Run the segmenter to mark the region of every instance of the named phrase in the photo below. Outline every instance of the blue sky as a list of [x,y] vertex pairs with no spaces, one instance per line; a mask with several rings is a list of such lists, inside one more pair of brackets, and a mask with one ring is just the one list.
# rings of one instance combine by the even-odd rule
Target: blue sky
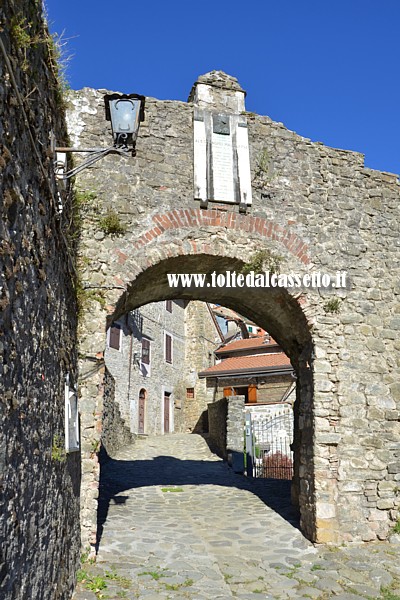
[[204,0],[195,3],[188,0],[106,2],[102,0],[46,0],[50,29],[69,38],[67,52],[73,55],[69,64],[68,78],[72,88],[79,89],[85,86],[129,93],[133,92],[162,99],[186,100],[192,85],[199,75],[214,69],[221,69],[236,77],[247,92],[247,110],[268,116],[304,136],[331,146],[365,153],[365,166],[400,174],[400,0],[264,0],[250,1]]

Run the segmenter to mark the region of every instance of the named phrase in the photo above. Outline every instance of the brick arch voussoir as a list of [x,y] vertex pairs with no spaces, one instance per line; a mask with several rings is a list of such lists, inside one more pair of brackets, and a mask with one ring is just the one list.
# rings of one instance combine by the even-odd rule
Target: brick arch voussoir
[[[224,228],[242,233],[256,234],[264,239],[281,243],[292,255],[305,265],[311,264],[308,245],[305,241],[290,229],[290,224],[286,227],[267,219],[216,209],[193,209],[174,210],[153,217],[154,226],[142,234],[133,244],[133,249],[140,250],[161,236],[167,231],[189,229],[204,227]],[[211,245],[200,241],[190,240],[191,248],[185,251],[196,254],[203,253],[215,253]],[[173,250],[168,257],[168,252],[165,248],[162,253],[166,254],[165,258],[172,256]],[[181,248],[176,252],[184,254],[185,250]]]

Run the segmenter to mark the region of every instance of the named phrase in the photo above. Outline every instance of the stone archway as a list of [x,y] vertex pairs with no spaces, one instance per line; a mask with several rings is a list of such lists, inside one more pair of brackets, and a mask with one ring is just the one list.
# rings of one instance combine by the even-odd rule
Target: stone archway
[[[189,242],[195,234],[194,228],[176,227],[174,241],[169,237],[164,245],[161,238],[152,244],[152,239],[143,248],[135,248],[134,261],[117,248],[112,255],[118,257],[119,271],[112,279],[117,282],[118,288],[106,292],[109,300],[107,322],[109,324],[129,311],[147,303],[174,298],[209,301],[221,303],[247,316],[268,330],[290,357],[296,370],[298,379],[295,409],[295,475],[293,495],[300,508],[302,530],[309,539],[318,539],[315,516],[315,500],[313,463],[314,451],[313,407],[314,403],[312,362],[313,358],[313,343],[310,320],[305,315],[306,298],[298,294],[294,297],[284,288],[256,289],[251,291],[240,288],[208,288],[174,289],[169,287],[166,273],[203,273],[233,271],[240,271],[243,266],[243,246],[246,239],[246,250],[249,257],[262,249],[277,253],[279,249],[286,271],[308,272],[307,255],[303,253],[305,245],[301,240],[296,240],[295,250],[289,249],[279,240],[260,243],[260,238],[248,232],[241,243],[238,235],[232,243],[228,237],[216,235],[216,225],[209,223],[207,233],[204,232],[202,242],[193,244]],[[97,374],[100,393],[97,398],[97,432],[100,433],[101,421],[102,392],[101,373]],[[90,321],[93,322],[94,309],[97,313],[99,326],[102,320],[104,329],[105,312],[96,301],[90,312]],[[249,218],[244,216],[239,218],[247,225]],[[131,278],[134,266],[137,273],[136,277]],[[90,335],[90,344],[96,340],[95,336]],[[191,251],[185,255],[182,248],[187,248]],[[138,265],[146,265],[139,272]],[[298,248],[302,248],[300,260]]]
[[[187,103],[146,98],[145,119],[140,128],[135,160],[109,155],[100,165],[81,173],[77,181],[84,207],[81,249],[81,267],[86,305],[80,324],[81,390],[83,469],[82,504],[83,542],[93,538],[96,507],[98,468],[93,450],[100,435],[102,404],[105,325],[132,308],[153,301],[176,298],[183,293],[166,289],[165,273],[239,269],[261,249],[282,257],[281,272],[347,271],[351,285],[333,295],[312,291],[294,296],[283,290],[255,291],[245,297],[238,291],[218,290],[218,300],[260,322],[281,343],[299,373],[297,413],[296,468],[303,529],[309,538],[322,542],[385,539],[399,507],[395,490],[399,476],[398,443],[400,396],[396,373],[399,349],[398,258],[399,187],[397,176],[365,169],[361,154],[329,148],[288,131],[282,124],[244,110],[244,93],[235,79],[215,71],[199,78],[195,85],[201,92],[192,94]],[[246,191],[251,184],[252,201],[244,215],[232,199],[200,209],[193,171],[196,138],[194,132],[211,123],[220,113],[229,114],[237,135],[241,127],[247,127],[250,168]],[[109,145],[109,132],[105,126],[103,92],[85,89],[70,95],[70,137],[75,146]],[[185,298],[212,299],[208,290],[185,290]],[[103,223],[109,214],[120,221],[116,236]]]

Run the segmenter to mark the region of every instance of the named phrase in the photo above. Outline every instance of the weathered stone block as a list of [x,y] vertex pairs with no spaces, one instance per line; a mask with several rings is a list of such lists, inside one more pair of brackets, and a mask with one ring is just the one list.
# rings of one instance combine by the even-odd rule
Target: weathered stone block
[[378,490],[383,492],[384,491],[393,491],[397,488],[396,484],[392,481],[382,481],[378,483]]
[[363,490],[363,485],[359,482],[354,482],[350,481],[348,482],[344,482],[339,485],[339,490],[344,493],[349,492],[349,493],[354,492],[362,492]]
[[328,380],[319,380],[321,381],[316,381],[315,388],[317,392],[331,392],[334,386],[332,382]]
[[388,464],[388,473],[391,474],[400,474],[400,461],[396,461]]
[[319,436],[319,442],[322,444],[332,445],[336,445],[340,442],[341,438],[341,434],[335,433],[321,433]]
[[338,540],[338,533],[336,529],[337,525],[335,519],[317,519],[316,523],[317,527],[317,535],[316,542],[318,543],[327,544],[331,543],[335,544]]
[[316,508],[317,514],[317,518],[320,519],[331,519],[335,518],[336,514],[336,505],[332,503],[317,501]]
[[331,373],[332,371],[332,367],[330,362],[326,360],[323,360],[319,359],[321,360],[316,360],[314,366],[315,371],[319,373]]
[[388,519],[388,514],[382,510],[376,509],[370,509],[368,519],[370,521],[387,521]]
[[389,328],[396,331],[400,330],[400,317],[393,317],[389,322]]
[[[400,399],[400,383],[397,382],[390,385],[390,390],[394,400],[399,401]],[[395,409],[396,407],[395,405],[387,408],[391,408]]]

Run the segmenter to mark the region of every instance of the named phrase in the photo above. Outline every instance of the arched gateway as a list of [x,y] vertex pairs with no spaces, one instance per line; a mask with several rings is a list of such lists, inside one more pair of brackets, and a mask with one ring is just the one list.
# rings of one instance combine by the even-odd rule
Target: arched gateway
[[[134,158],[110,156],[79,175],[77,186],[83,211],[81,257],[85,302],[80,326],[82,447],[83,455],[82,519],[83,541],[94,541],[98,472],[98,464],[93,449],[101,434],[105,327],[123,314],[149,302],[178,298],[209,300],[233,308],[269,331],[289,356],[297,373],[297,397],[295,407],[295,474],[293,490],[301,511],[301,527],[306,536],[318,542],[385,539],[398,507],[395,490],[400,477],[399,414],[400,387],[395,377],[399,346],[396,336],[400,326],[397,250],[399,213],[399,188],[396,176],[365,169],[360,154],[329,148],[296,135],[281,124],[245,111],[244,93],[235,79],[220,72],[213,72],[199,78],[187,103],[147,99]],[[255,264],[256,257],[280,261],[279,272],[299,274],[347,272],[347,287],[341,290],[224,287],[170,288],[167,273],[203,273],[241,271],[245,263]],[[69,109],[70,136],[75,146],[108,145],[104,116],[103,91],[86,89],[72,94]],[[110,228],[112,218],[119,226]]]

